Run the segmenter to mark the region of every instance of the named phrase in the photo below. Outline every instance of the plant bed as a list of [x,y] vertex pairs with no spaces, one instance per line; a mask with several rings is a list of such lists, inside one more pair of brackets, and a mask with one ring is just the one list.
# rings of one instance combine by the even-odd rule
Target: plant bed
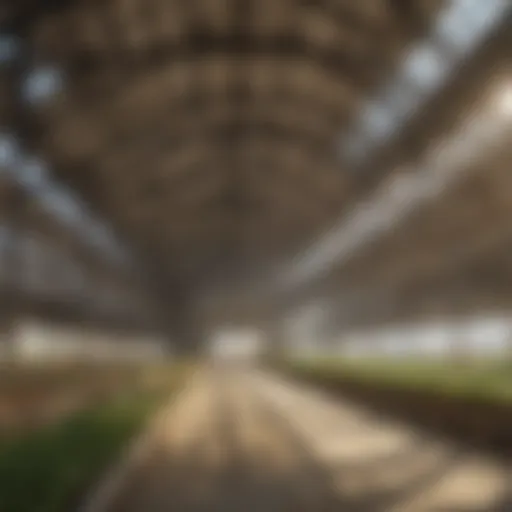
[[[367,406],[382,415],[401,419],[419,428],[426,429],[461,443],[483,450],[488,451],[508,459],[512,458],[512,403],[507,399],[508,393],[499,393],[471,392],[479,387],[474,385],[478,380],[462,385],[460,380],[457,386],[441,386],[438,381],[429,389],[425,380],[420,379],[407,386],[407,379],[382,377],[377,374],[372,379],[363,371],[360,377],[352,367],[345,372],[341,366],[337,369],[311,365],[293,365],[285,370],[290,375]],[[450,369],[440,367],[437,374]]]
[[72,414],[64,420],[34,431],[7,437],[0,441],[0,511],[5,512],[66,512],[79,502],[88,488],[98,479],[101,474],[121,453],[131,438],[140,431],[149,415],[178,388],[184,377],[183,369],[167,370],[167,378],[135,390],[131,389],[122,395]]
[[16,364],[18,365],[0,365],[0,437],[4,437],[11,432],[33,430],[61,420],[67,416],[85,408],[108,400],[117,395],[123,390],[136,389],[145,375],[141,366],[80,364],[47,365]]

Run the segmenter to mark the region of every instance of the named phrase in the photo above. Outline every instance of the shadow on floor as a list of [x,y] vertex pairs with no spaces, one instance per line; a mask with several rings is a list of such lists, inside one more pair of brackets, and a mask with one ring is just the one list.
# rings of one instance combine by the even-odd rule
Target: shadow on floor
[[506,492],[503,496],[498,497],[495,502],[489,506],[481,507],[477,507],[455,508],[451,507],[441,508],[437,508],[431,512],[512,512],[512,480],[510,483],[510,490]]
[[[257,414],[262,423],[281,433],[293,455],[293,464],[280,466],[266,466],[250,455],[240,436],[237,418],[228,401],[218,402],[216,421],[204,436],[198,438],[180,455],[166,453],[162,447],[156,447],[152,455],[133,477],[131,483],[112,512],[344,512],[386,512],[405,505],[436,485],[460,460],[457,454],[435,461],[418,471],[405,475],[402,481],[392,486],[369,485],[367,491],[350,493],[343,489],[343,482],[335,481],[331,472],[316,461],[307,445],[275,408],[260,399],[255,401]],[[344,466],[342,473],[346,475],[357,472],[370,479],[375,466],[383,467],[394,460],[380,458],[352,466]],[[218,440],[223,454],[222,463],[215,465],[205,455],[212,449],[208,442],[212,437]],[[396,454],[398,464],[418,455],[418,447],[412,444],[409,449]],[[484,512],[483,510],[456,510],[449,508],[435,510],[431,512]],[[509,512],[505,500],[500,508],[492,509],[485,512]]]
[[[286,432],[289,442],[293,444],[294,450],[301,454],[302,470],[308,475],[314,475],[319,481],[323,482],[324,492],[331,502],[329,510],[357,512],[385,512],[399,505],[404,505],[428,490],[442,480],[449,471],[459,463],[461,457],[456,453],[451,454],[448,458],[436,460],[421,471],[409,474],[405,479],[397,485],[382,487],[370,485],[372,478],[378,470],[393,464],[404,463],[418,455],[423,447],[418,443],[412,443],[407,447],[389,455],[381,456],[352,464],[345,464],[335,469],[334,473],[341,476],[341,482],[333,481],[333,471],[329,471],[318,463],[307,445],[289,424],[284,416],[280,415],[278,411],[269,404],[261,404],[262,408],[267,416],[267,420]],[[349,496],[347,492],[343,490],[343,475],[352,476],[359,473],[360,480],[365,480],[369,484],[367,490],[357,496]],[[311,476],[305,478],[310,481]]]

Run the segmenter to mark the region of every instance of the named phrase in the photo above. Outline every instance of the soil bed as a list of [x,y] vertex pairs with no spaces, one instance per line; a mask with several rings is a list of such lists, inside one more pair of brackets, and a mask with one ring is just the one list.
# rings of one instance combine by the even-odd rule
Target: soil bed
[[[422,429],[426,429],[456,441],[500,456],[508,459],[512,458],[512,402],[504,398],[506,395],[478,393],[473,394],[469,392],[470,387],[444,388],[437,383],[430,389],[423,383],[419,386],[415,380],[408,387],[406,379],[379,378],[378,374],[371,380],[364,371],[359,376],[353,367],[345,371],[341,366],[336,372],[332,367],[312,364],[300,364],[287,367],[283,370],[293,377],[312,384],[362,404],[383,415],[403,420]],[[439,373],[450,369],[440,367]]]

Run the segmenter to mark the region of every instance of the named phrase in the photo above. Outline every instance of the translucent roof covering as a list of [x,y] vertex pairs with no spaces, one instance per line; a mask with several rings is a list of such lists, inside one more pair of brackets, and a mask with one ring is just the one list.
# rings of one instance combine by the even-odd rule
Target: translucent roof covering
[[401,129],[410,116],[420,108],[446,83],[452,71],[458,68],[463,60],[474,51],[508,12],[512,12],[512,3],[508,0],[453,0],[440,14],[431,34],[423,41],[410,48],[396,75],[384,87],[381,93],[363,109],[354,133],[344,144],[345,154],[352,163],[358,164],[369,154],[370,150],[385,143]]
[[22,92],[23,99],[30,105],[35,106],[43,103],[55,96],[62,88],[63,84],[62,75],[59,70],[50,66],[43,66],[34,69],[27,74],[23,83]]
[[20,52],[20,47],[19,40],[13,36],[7,35],[0,35],[0,65],[12,62],[19,56]]
[[40,202],[49,213],[72,229],[89,244],[119,262],[127,263],[127,255],[105,225],[90,212],[83,203],[76,198],[70,190],[51,180],[49,171],[44,161],[36,157],[24,154],[15,137],[7,133],[0,133],[0,171],[19,184]]
[[[128,263],[126,253],[101,220],[96,218],[74,194],[63,186],[51,179],[51,172],[44,160],[33,155],[27,154],[15,136],[4,128],[4,132],[0,131],[0,173],[7,176],[19,184],[29,193],[37,199],[49,213],[70,227],[89,244],[119,262]],[[30,107],[37,107],[50,99],[63,88],[63,77],[60,70],[50,65],[41,65],[33,68],[27,72],[22,82],[21,97]],[[0,67],[11,63],[21,56],[21,48],[19,40],[15,37],[7,34],[0,34]]]
[[348,258],[359,248],[397,224],[413,210],[422,204],[436,197],[458,180],[461,175],[465,174],[478,159],[483,159],[495,148],[494,144],[507,133],[506,127],[512,123],[512,110],[505,110],[500,116],[492,109],[484,109],[479,115],[474,117],[441,146],[433,148],[413,173],[399,173],[377,190],[375,194],[356,208],[352,214],[335,227],[308,251],[304,253],[291,272],[284,274],[283,282],[288,284],[302,281],[326,271],[334,261],[338,263]]

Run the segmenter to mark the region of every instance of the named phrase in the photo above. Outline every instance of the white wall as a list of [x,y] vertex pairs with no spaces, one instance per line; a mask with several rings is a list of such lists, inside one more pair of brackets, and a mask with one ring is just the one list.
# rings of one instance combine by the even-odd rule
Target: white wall
[[447,321],[435,321],[411,324],[403,324],[378,328],[354,330],[342,333],[329,340],[319,340],[313,336],[308,339],[291,337],[289,346],[295,354],[306,356],[316,356],[383,357],[447,357],[457,352],[469,357],[497,357],[507,354],[512,354],[512,317],[495,315],[497,316],[475,316]]
[[340,336],[335,345],[345,354],[355,356],[376,355],[394,357],[446,357],[456,352],[463,352],[466,356],[493,357],[506,353],[512,346],[512,319],[505,316],[487,317],[471,317],[448,321],[394,326],[384,329],[350,332]]
[[251,360],[259,355],[264,345],[263,333],[256,329],[246,328],[227,328],[217,330],[212,336],[210,343],[210,353],[215,358],[243,360]]
[[99,331],[83,330],[44,323],[30,320],[26,320],[17,326],[13,338],[15,357],[27,360],[83,359],[92,360],[146,360],[157,359],[168,354],[164,351],[165,341],[154,336],[144,336],[138,335],[128,336],[124,334],[117,335]]

